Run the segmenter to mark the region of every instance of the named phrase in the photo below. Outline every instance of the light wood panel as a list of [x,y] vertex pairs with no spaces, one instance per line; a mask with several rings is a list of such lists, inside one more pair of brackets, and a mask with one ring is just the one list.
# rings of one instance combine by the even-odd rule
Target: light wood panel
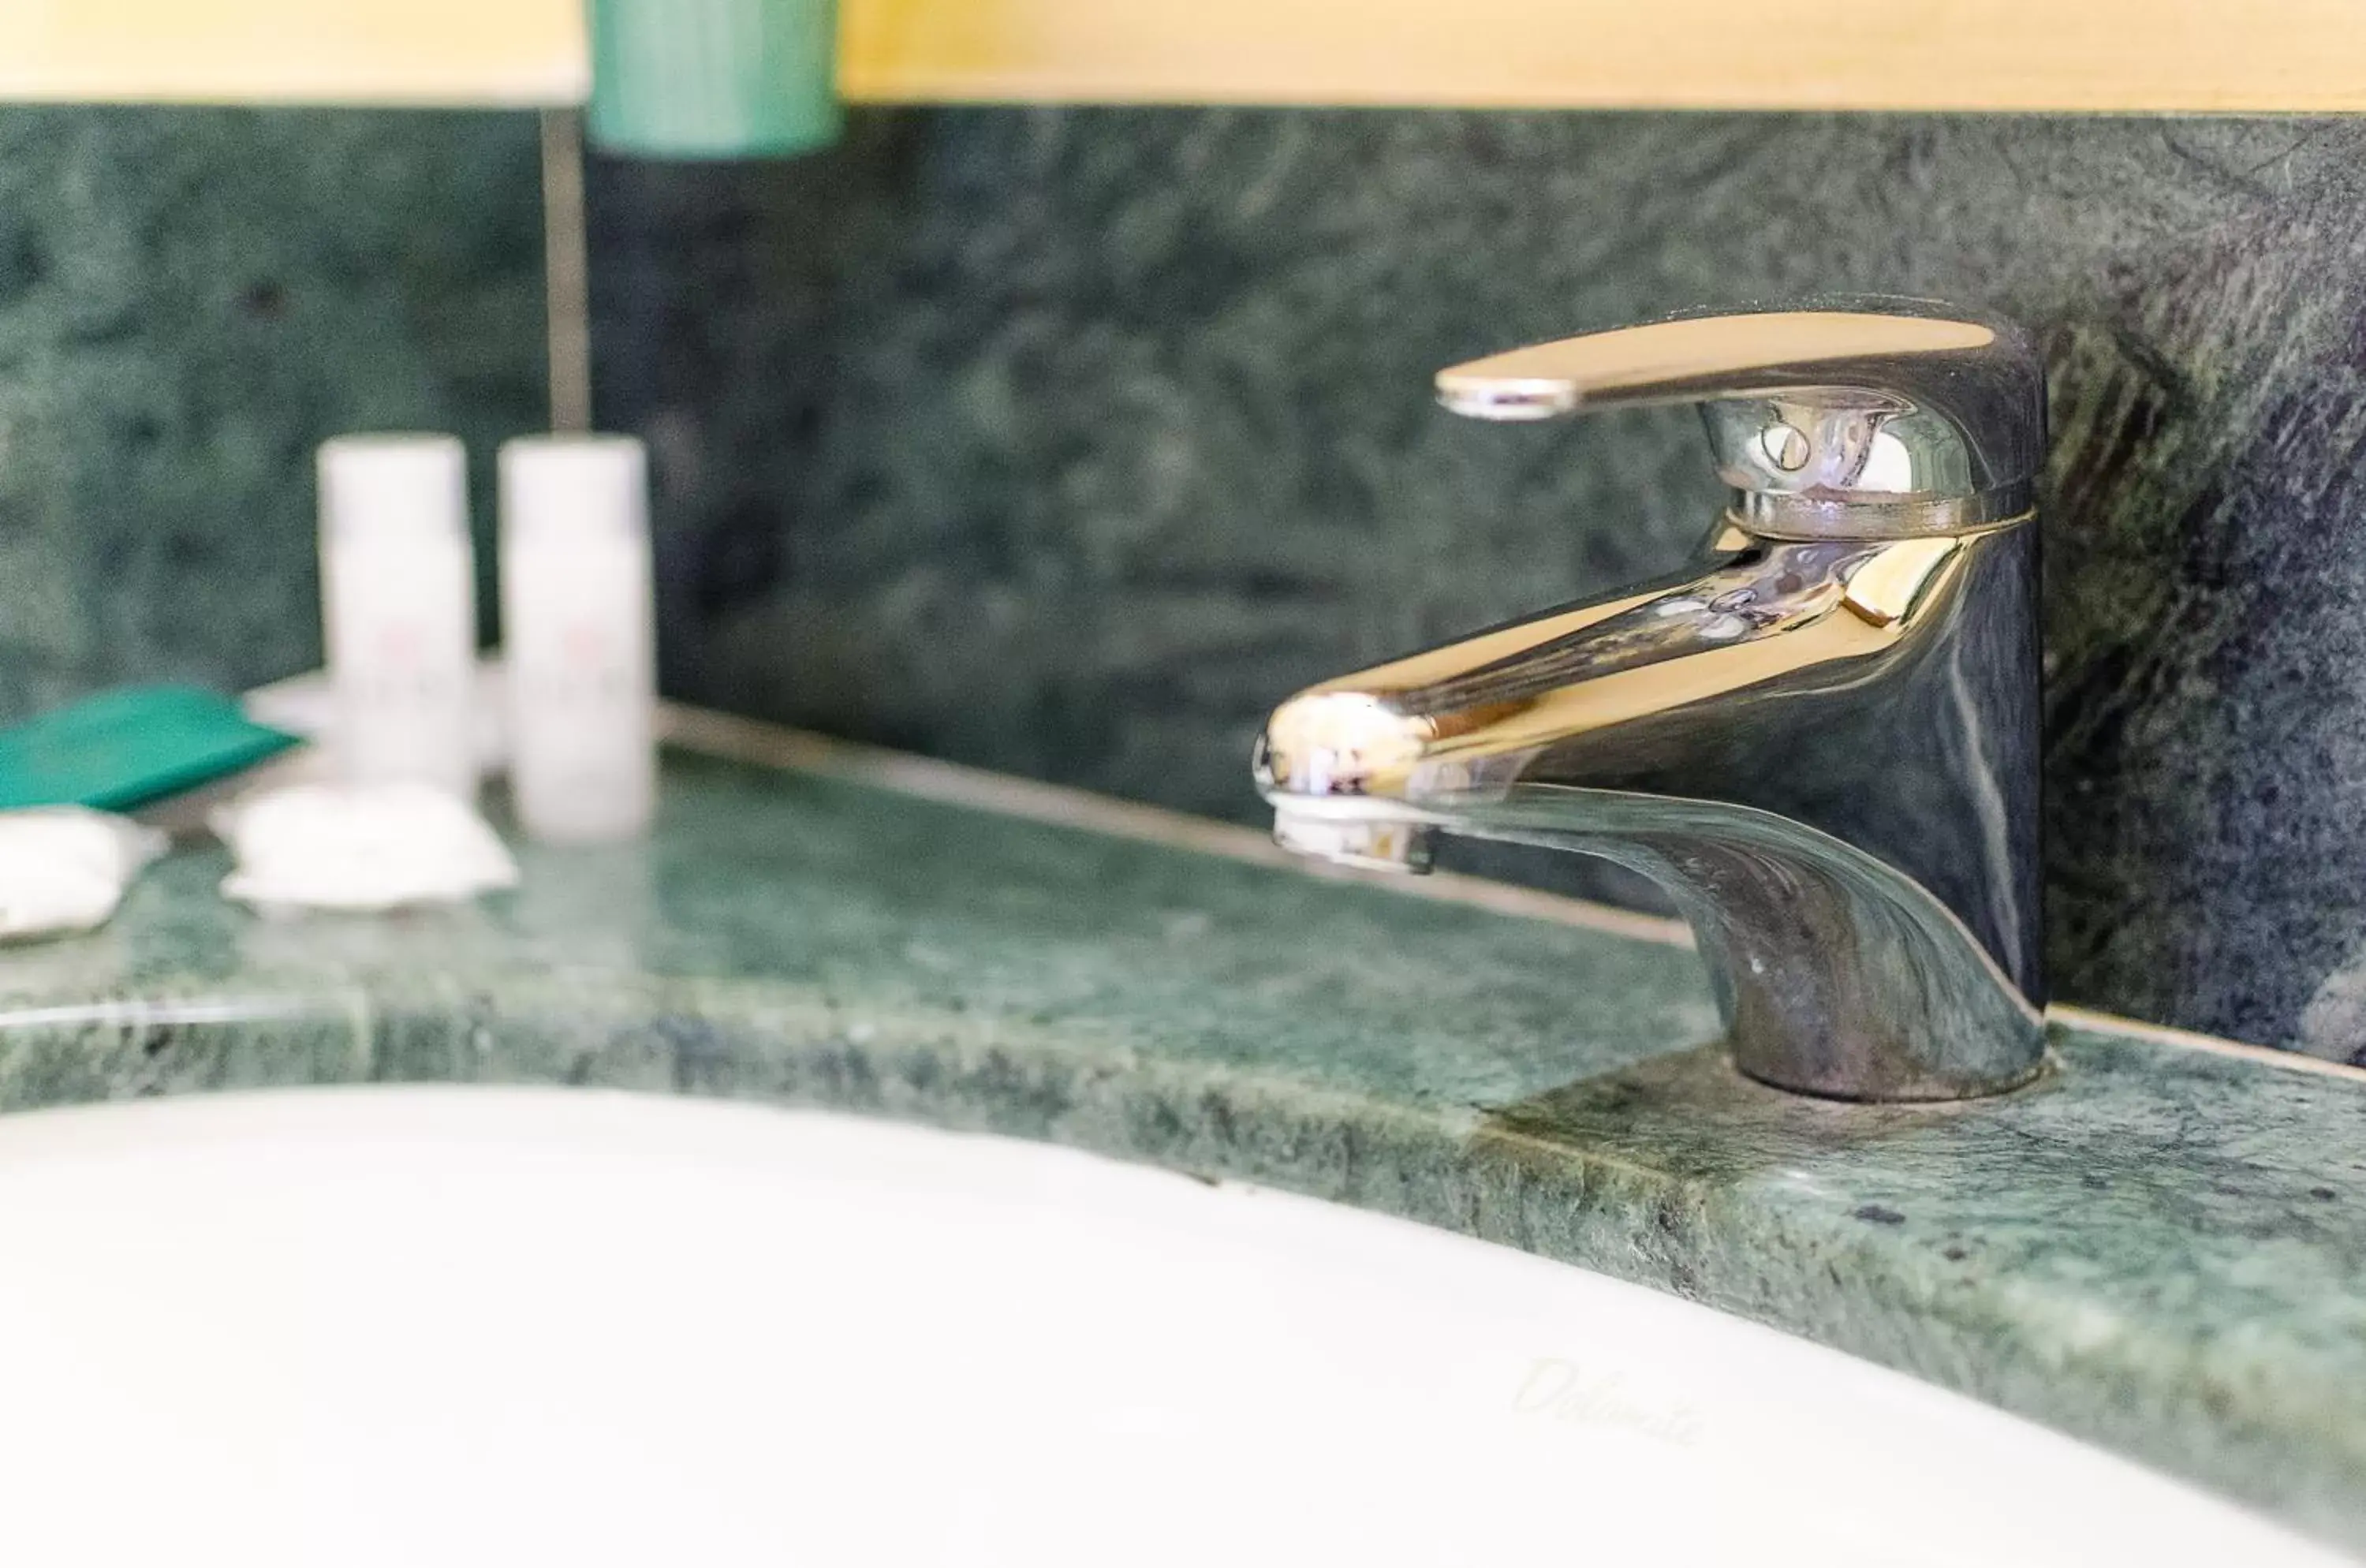
[[[1779,6],[1761,0],[842,0],[842,82],[850,98],[894,101],[1039,101],[1621,107],[2366,111],[2366,0],[1887,0],[1878,6]],[[580,100],[588,79],[580,0],[0,0],[0,98],[550,103]]]
[[2366,111],[2366,0],[1883,0],[1878,4],[1785,4],[1758,0],[848,0],[842,75],[851,96],[899,100],[1096,100],[1512,106]]
[[156,101],[542,105],[580,102],[588,91],[589,67],[581,0],[0,0],[0,101]]

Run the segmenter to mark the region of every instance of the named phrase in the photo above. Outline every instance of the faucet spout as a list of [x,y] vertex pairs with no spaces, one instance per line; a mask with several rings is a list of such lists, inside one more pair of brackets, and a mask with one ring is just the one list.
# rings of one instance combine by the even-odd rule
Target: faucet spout
[[1856,1100],[1955,1100],[2026,1082],[2043,1059],[2036,848],[2034,530],[2024,524],[1894,541],[1758,540],[1726,521],[1702,570],[1681,580],[1563,609],[1309,689],[1276,710],[1260,741],[1256,770],[1284,845],[1336,861],[1422,870],[1436,832],[1527,843],[1598,855],[1643,874],[1665,888],[1696,929],[1741,1070],[1787,1089]]

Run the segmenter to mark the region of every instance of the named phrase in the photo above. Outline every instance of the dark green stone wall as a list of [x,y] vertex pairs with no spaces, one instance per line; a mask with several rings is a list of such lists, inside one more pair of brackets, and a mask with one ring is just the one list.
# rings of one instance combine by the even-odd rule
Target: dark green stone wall
[[0,107],[0,715],[17,715],[118,681],[171,676],[233,689],[311,667],[320,658],[310,453],[324,435],[354,428],[453,429],[481,452],[545,417],[538,143],[534,119],[521,115],[59,107]]

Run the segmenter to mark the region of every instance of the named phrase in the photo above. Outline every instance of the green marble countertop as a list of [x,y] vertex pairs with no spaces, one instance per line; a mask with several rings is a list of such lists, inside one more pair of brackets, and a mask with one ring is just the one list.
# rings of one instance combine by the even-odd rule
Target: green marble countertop
[[260,919],[219,900],[220,852],[187,849],[153,869],[99,934],[0,953],[0,1109],[230,1088],[433,1080],[569,1083],[814,1104],[1055,1141],[1211,1175],[1242,1178],[1413,1218],[1666,1289],[1899,1368],[2203,1483],[2354,1548],[2366,1548],[2366,1077],[2304,1071],[2129,1031],[2057,1030],[2058,1071],[2014,1097],[1946,1108],[1860,1108],[1794,1099],[1739,1079],[1711,1045],[1715,1015],[1693,954],[1666,942],[1304,874],[1184,844],[1237,845],[1225,829],[1180,827],[1166,844],[918,797],[958,776],[925,764],[851,761],[805,746],[837,776],[675,753],[655,836],[626,849],[523,852],[524,886],[471,908],[391,918]]

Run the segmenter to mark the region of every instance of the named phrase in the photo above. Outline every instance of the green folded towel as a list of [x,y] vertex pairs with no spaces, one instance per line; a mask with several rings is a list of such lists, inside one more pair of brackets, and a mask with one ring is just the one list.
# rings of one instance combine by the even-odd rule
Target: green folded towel
[[186,686],[162,685],[111,689],[0,732],[0,809],[73,804],[109,811],[126,811],[240,771],[296,744],[298,738],[248,720],[233,700]]

